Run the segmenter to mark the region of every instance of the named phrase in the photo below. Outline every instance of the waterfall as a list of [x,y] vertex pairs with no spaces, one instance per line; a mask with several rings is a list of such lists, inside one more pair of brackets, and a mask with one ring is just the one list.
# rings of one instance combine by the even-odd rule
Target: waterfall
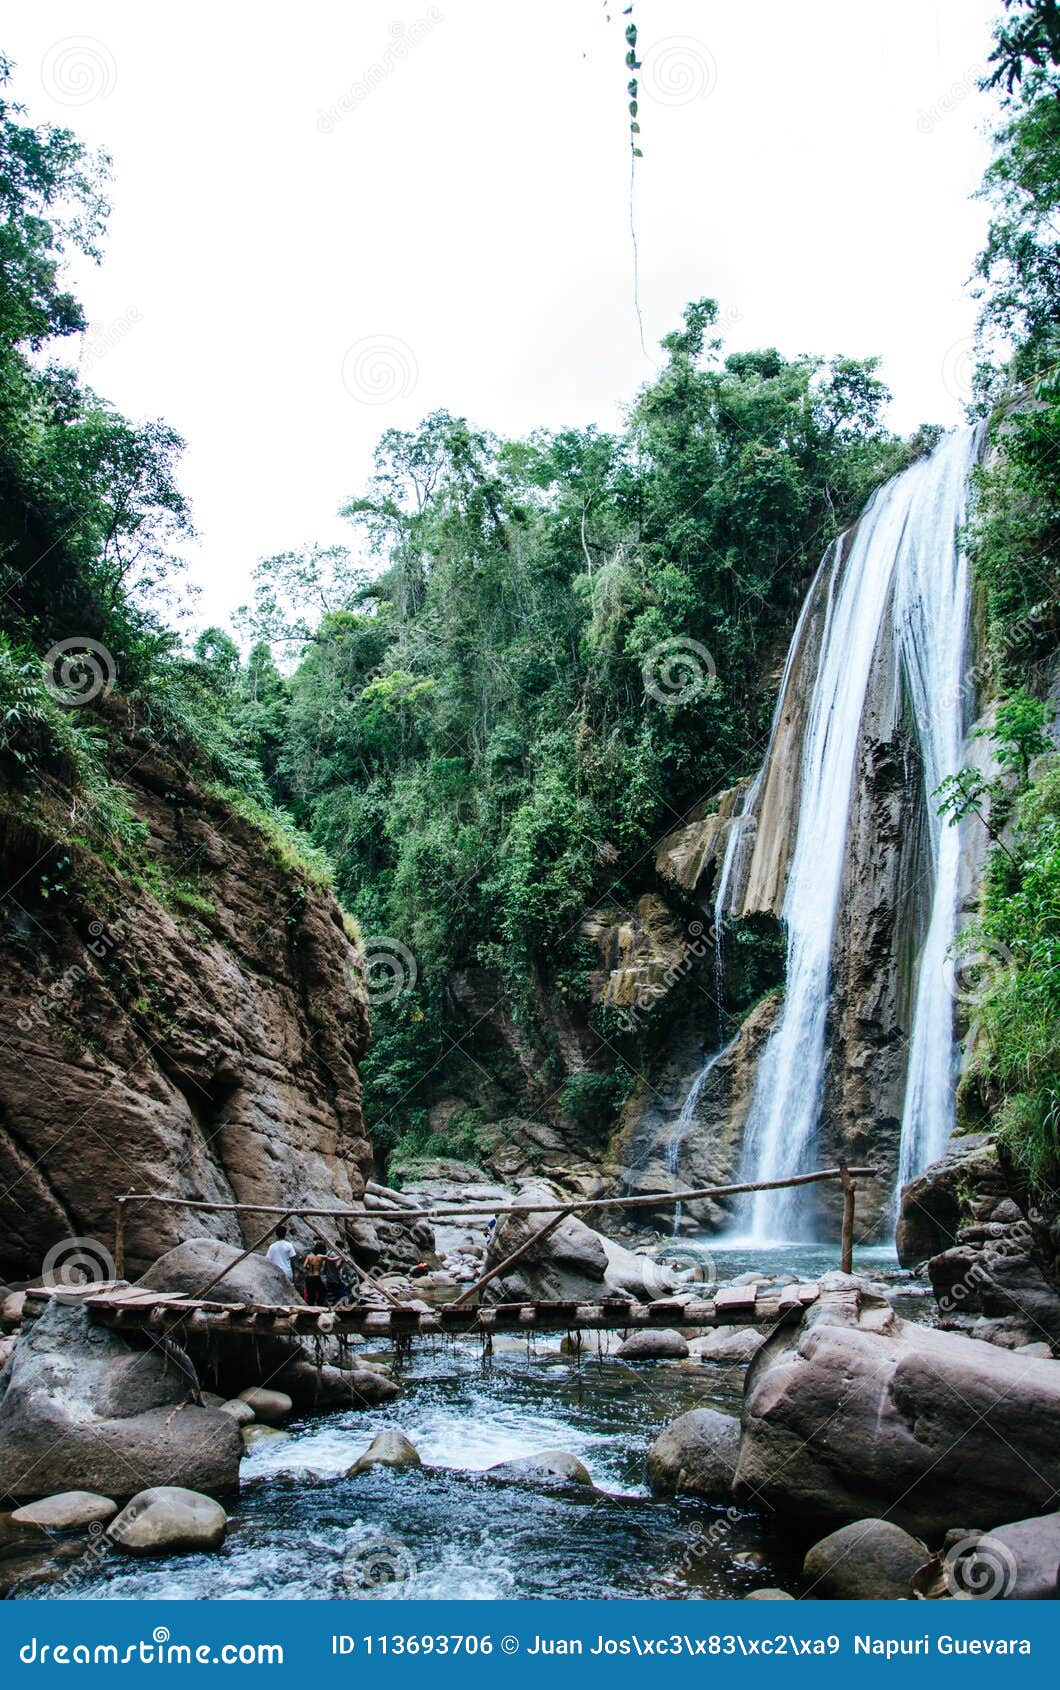
[[[745,1132],[741,1178],[761,1181],[785,1178],[811,1167],[824,1094],[830,965],[847,847],[848,817],[869,678],[890,607],[899,658],[894,687],[905,687],[922,751],[935,885],[928,937],[922,952],[908,1067],[902,1162],[908,1171],[946,1143],[952,1110],[952,1002],[946,977],[946,955],[954,933],[959,846],[956,831],[937,822],[929,794],[959,765],[963,730],[961,684],[968,611],[967,570],[956,539],[965,519],[968,477],[980,445],[981,431],[962,429],[945,436],[930,456],[921,459],[875,493],[855,529],[827,552],[813,593],[824,590],[824,620],[811,695],[801,735],[797,824],[781,912],[787,932],[786,997],[760,1062]],[[805,1237],[810,1228],[802,1191],[754,1194],[739,1218],[756,1240]],[[805,610],[792,647],[801,639]]]
[[[959,544],[939,544],[940,536],[920,535],[920,543],[909,547],[907,567],[899,573],[894,602],[895,633],[923,764],[925,793],[929,796],[929,836],[935,887],[927,935],[920,957],[907,1072],[899,1156],[898,1187],[943,1153],[953,1124],[955,1074],[953,964],[949,954],[956,932],[961,847],[959,830],[939,816],[930,795],[961,766],[965,732],[965,661],[969,595],[967,558]],[[958,435],[940,491],[940,521],[956,527],[966,522],[969,474],[985,443],[986,427]]]

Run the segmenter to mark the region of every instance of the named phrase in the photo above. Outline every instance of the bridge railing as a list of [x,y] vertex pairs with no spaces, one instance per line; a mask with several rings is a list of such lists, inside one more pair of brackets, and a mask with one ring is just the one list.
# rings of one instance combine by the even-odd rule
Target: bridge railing
[[[372,1219],[382,1219],[392,1224],[520,1215],[547,1216],[547,1220],[507,1258],[495,1266],[458,1297],[454,1306],[465,1305],[494,1279],[501,1276],[568,1216],[598,1210],[673,1207],[691,1202],[839,1181],[844,1195],[840,1245],[842,1271],[852,1272],[857,1180],[876,1178],[879,1170],[869,1166],[850,1167],[843,1161],[834,1167],[772,1181],[744,1182],[687,1190],[614,1197],[580,1198],[564,1202],[488,1205],[474,1202],[421,1206],[390,1203],[352,1207],[328,1207],[223,1202],[167,1196],[155,1193],[129,1192],[117,1198],[114,1228],[114,1261],[116,1278],[124,1278],[127,1215],[131,1205],[151,1204],[202,1212],[249,1214],[274,1217],[265,1232],[195,1294],[201,1298],[242,1261],[268,1243],[279,1227],[295,1217],[319,1222]],[[359,1278],[381,1292],[393,1304],[396,1300],[340,1247],[332,1246]]]

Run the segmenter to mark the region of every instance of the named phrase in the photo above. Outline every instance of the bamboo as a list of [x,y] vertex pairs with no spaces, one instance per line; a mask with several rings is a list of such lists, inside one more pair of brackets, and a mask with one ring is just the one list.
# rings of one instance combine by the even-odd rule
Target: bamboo
[[[810,1184],[842,1179],[842,1170],[838,1167],[773,1181],[741,1183],[690,1190],[593,1199],[583,1198],[557,1204],[544,1203],[502,1206],[469,1205],[446,1208],[428,1208],[411,1210],[356,1208],[279,1207],[261,1204],[224,1203],[158,1196],[151,1193],[129,1193],[123,1201],[150,1202],[162,1205],[214,1212],[245,1212],[277,1215],[280,1219],[292,1217],[331,1219],[353,1219],[376,1218],[390,1221],[439,1220],[524,1214],[568,1214],[603,1208],[668,1207],[691,1202],[755,1192],[799,1187]],[[871,1178],[878,1174],[877,1168],[866,1166],[848,1169],[850,1177]]]

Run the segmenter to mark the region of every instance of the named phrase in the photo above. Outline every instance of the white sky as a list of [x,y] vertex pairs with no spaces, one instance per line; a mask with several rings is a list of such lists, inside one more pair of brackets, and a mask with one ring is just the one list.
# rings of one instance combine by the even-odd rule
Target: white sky
[[633,316],[621,0],[606,23],[602,0],[407,0],[398,5],[312,0],[296,8],[270,0],[187,0],[176,10],[132,0],[6,0],[0,45],[17,63],[14,91],[36,119],[65,123],[113,155],[113,214],[103,267],[75,277],[95,331],[82,365],[86,380],[131,416],[163,415],[189,442],[183,477],[201,534],[190,559],[203,593],[197,620],[222,620],[248,595],[250,571],[259,557],[307,542],[353,538],[336,507],[365,483],[377,435],[443,406],[504,434],[593,421],[608,427],[656,365],[657,343],[692,297],[716,295],[730,346],[882,357],[897,429],[960,418],[974,309],[964,286],[984,230],[985,208],[970,201],[988,157],[989,102],[975,90],[999,0],[741,0],[639,0],[642,147],[636,200],[647,361]]

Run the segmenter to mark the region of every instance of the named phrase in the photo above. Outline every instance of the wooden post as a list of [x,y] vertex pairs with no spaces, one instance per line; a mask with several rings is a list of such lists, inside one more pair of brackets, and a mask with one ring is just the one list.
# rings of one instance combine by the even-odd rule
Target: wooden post
[[119,1196],[117,1200],[115,1217],[114,1236],[114,1277],[119,1280],[124,1278],[125,1234],[125,1206],[127,1199],[123,1196]]
[[841,1242],[841,1271],[850,1275],[853,1270],[853,1250],[856,1192],[856,1185],[845,1162],[841,1161],[839,1165],[844,1199]]

